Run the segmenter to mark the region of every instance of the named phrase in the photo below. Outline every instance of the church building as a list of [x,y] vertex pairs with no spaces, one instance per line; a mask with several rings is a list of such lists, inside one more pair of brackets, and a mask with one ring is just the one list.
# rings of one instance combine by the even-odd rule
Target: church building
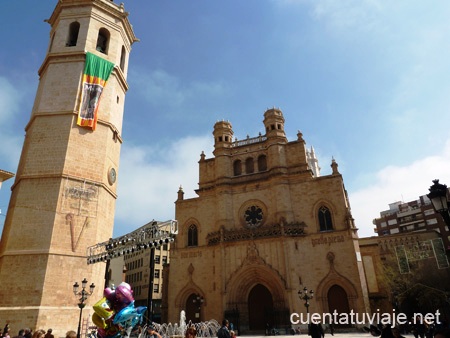
[[[343,178],[333,158],[331,175],[322,176],[312,147],[308,152],[302,133],[298,132],[296,141],[288,141],[285,132],[285,120],[281,109],[273,108],[263,113],[265,134],[242,140],[234,140],[232,125],[227,120],[214,124],[214,151],[211,159],[202,152],[199,163],[199,185],[196,191],[198,197],[186,199],[180,187],[176,204],[176,216],[180,232],[171,247],[171,259],[166,271],[167,291],[164,295],[163,322],[178,322],[183,309],[186,313],[186,320],[195,322],[227,318],[240,333],[264,332],[267,327],[286,329],[291,327],[290,318],[291,313],[303,314],[306,319],[306,313],[370,313],[368,295],[357,235]],[[314,293],[307,309],[299,294],[304,288]]]

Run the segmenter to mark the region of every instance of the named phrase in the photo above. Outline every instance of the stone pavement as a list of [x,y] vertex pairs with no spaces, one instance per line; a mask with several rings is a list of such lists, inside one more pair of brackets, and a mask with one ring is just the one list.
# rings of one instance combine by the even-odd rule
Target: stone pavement
[[[372,338],[374,337],[370,334],[366,332],[360,331],[356,331],[356,328],[355,331],[348,332],[342,333],[339,332],[334,334],[332,337],[330,333],[325,332],[325,338],[358,338],[362,337],[367,338]],[[299,335],[284,335],[268,336],[244,335],[241,337],[260,338],[312,338],[306,334],[301,334]],[[402,334],[403,337],[408,338],[413,338],[415,337],[411,334]],[[238,336],[238,338],[240,337],[242,336]]]

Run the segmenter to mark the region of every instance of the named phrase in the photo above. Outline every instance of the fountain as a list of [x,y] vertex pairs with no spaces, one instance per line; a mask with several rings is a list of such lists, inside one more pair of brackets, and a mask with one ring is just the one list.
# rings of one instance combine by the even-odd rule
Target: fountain
[[[179,324],[166,323],[160,324],[156,323],[152,323],[158,333],[164,338],[183,338],[188,327],[194,326],[197,331],[197,337],[217,337],[217,332],[221,326],[217,321],[213,319],[208,321],[196,323],[191,323],[193,322],[186,323],[186,318],[184,309],[180,313],[180,320]],[[145,326],[138,338],[144,338],[145,336],[146,328]]]

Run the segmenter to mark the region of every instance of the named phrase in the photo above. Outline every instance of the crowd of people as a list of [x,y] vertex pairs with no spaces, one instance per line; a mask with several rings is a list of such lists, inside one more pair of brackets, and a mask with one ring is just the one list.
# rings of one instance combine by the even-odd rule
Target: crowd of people
[[[407,333],[412,333],[415,338],[450,338],[450,327],[439,327],[422,324],[417,324],[408,328]],[[2,332],[1,338],[55,338],[50,327],[47,331],[41,329],[33,330],[29,328],[20,329],[17,335],[12,336],[9,323],[7,323]],[[401,330],[397,327],[391,327],[391,325],[383,325],[371,325],[363,329],[374,337],[385,338],[405,338],[402,334]],[[234,330],[230,329],[230,324],[228,320],[224,319],[220,328],[217,333],[217,338],[237,338]],[[308,335],[312,338],[325,338],[325,331],[320,323],[308,325]],[[157,331],[156,327],[151,325],[146,328],[144,338],[163,338]],[[194,324],[186,329],[185,338],[197,338],[197,331]],[[70,329],[66,334],[65,338],[77,338],[77,333]],[[331,335],[334,335],[334,328],[332,324],[329,327]],[[300,330],[295,330],[293,334],[301,334]]]
[[[55,338],[53,334],[53,330],[50,328],[46,331],[43,329],[37,329],[33,331],[33,330],[29,328],[19,329],[17,335],[12,336],[11,331],[11,329],[9,323],[7,323],[4,328],[2,334],[0,338]],[[71,330],[66,332],[66,338],[75,338],[77,337],[77,333],[75,331]]]
[[450,326],[445,322],[441,322],[439,325],[431,324],[428,325],[417,320],[416,321],[412,320],[411,322],[416,322],[418,323],[399,327],[393,327],[389,324],[385,325],[370,325],[370,327],[364,327],[365,331],[369,332],[373,336],[383,338],[406,338],[402,335],[402,331],[405,334],[413,334],[415,338],[450,338]]

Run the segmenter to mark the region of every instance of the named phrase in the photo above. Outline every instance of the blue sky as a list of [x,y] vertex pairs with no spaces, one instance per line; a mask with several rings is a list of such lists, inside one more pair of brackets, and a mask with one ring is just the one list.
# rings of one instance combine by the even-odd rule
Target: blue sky
[[[258,0],[234,1],[129,0],[124,2],[139,42],[135,43],[130,57],[128,78],[129,88],[125,104],[122,153],[119,174],[114,236],[127,233],[154,219],[163,221],[174,218],[174,204],[179,186],[183,187],[186,198],[194,197],[198,181],[198,162],[201,152],[212,158],[213,140],[212,133],[214,122],[224,119],[232,123],[235,136],[240,139],[264,133],[263,112],[274,105],[283,111],[288,139],[295,140],[298,129],[302,132],[308,147],[314,146],[324,176],[331,173],[331,159],[335,157],[349,194],[352,211],[360,236],[374,236],[372,220],[392,202],[413,200],[427,193],[433,178],[450,185],[450,1],[306,0]],[[24,136],[24,128],[29,119],[38,83],[37,71],[43,60],[48,46],[50,27],[44,20],[50,16],[57,1],[22,0],[3,2],[0,57],[0,169],[16,172]],[[0,191],[0,227],[3,226],[13,180],[4,183]]]

